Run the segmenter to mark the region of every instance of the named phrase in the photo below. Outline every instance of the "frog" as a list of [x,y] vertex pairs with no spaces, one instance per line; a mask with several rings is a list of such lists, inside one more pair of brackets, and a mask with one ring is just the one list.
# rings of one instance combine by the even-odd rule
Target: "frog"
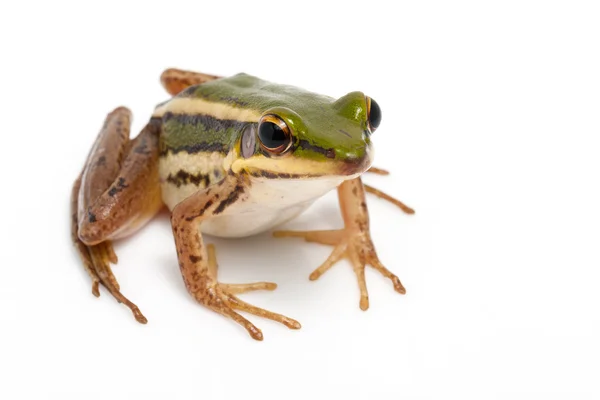
[[295,86],[273,83],[245,73],[223,76],[168,67],[160,76],[160,81],[169,95],[168,99],[157,104],[150,118],[135,138],[130,137],[132,114],[128,107],[118,107],[108,114],[72,187],[71,198],[71,230],[72,242],[91,280],[92,294],[98,298],[101,285],[118,301],[129,308],[138,322],[144,324],[148,321],[137,305],[123,295],[111,266],[119,261],[112,243],[134,234],[165,209],[169,214],[180,272],[188,293],[200,304],[238,323],[253,339],[263,340],[262,331],[240,313],[244,313],[276,321],[291,329],[299,329],[302,325],[292,318],[251,305],[240,298],[240,294],[257,290],[273,290],[278,286],[274,282],[224,283],[219,281],[215,246],[205,241],[209,237],[242,238],[270,231],[297,217],[328,192],[337,191],[344,228],[307,231],[273,230],[275,238],[297,238],[334,247],[329,257],[309,275],[309,280],[316,280],[341,260],[348,260],[356,275],[360,294],[359,307],[364,311],[370,307],[364,270],[369,266],[391,281],[396,292],[404,295],[406,290],[398,277],[385,267],[378,257],[371,236],[366,193],[371,193],[393,203],[406,213],[413,214],[414,210],[388,194],[361,182],[363,173],[387,175],[388,171],[372,166],[374,155],[372,139],[382,120],[381,108],[375,100],[357,90],[337,98],[308,91]]

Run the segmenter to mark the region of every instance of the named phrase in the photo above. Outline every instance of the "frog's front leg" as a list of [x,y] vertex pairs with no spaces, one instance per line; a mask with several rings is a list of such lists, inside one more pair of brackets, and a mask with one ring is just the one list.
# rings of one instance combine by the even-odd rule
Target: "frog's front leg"
[[197,301],[216,312],[232,319],[244,327],[255,340],[263,340],[262,332],[250,322],[239,314],[235,310],[243,311],[279,322],[292,329],[299,329],[300,325],[297,321],[279,314],[273,313],[246,303],[239,299],[235,294],[261,289],[268,290],[275,290],[276,284],[264,282],[245,284],[222,284],[217,281],[217,267],[213,248],[204,245],[200,229],[202,221],[215,216],[226,214],[227,208],[238,201],[243,201],[249,184],[244,177],[236,177],[229,175],[221,182],[202,191],[195,193],[176,206],[173,211],[171,221],[176,244],[179,265],[187,290]]
[[325,231],[280,231],[274,232],[274,237],[301,237],[310,242],[316,242],[334,246],[332,253],[324,263],[310,274],[310,280],[316,280],[336,263],[343,258],[349,259],[357,276],[360,292],[360,308],[365,311],[369,306],[368,292],[366,287],[365,272],[366,265],[369,265],[391,280],[396,291],[402,294],[406,292],[399,278],[388,270],[379,260],[370,236],[369,219],[365,196],[365,190],[360,177],[343,182],[338,188],[338,193],[341,210],[345,225],[345,229]]

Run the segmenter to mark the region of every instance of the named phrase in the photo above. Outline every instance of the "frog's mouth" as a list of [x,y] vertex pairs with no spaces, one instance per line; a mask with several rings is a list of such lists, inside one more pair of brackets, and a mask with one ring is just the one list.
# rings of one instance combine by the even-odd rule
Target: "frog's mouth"
[[328,160],[324,161],[288,156],[283,156],[279,158],[252,157],[247,159],[241,158],[236,160],[231,164],[231,168],[234,173],[247,172],[250,176],[271,179],[315,179],[327,177],[339,177],[344,180],[353,178],[363,173],[371,166],[373,158],[372,148],[367,148],[363,157],[354,159],[350,158],[342,160]]
[[344,180],[353,179],[359,176],[367,170],[372,165],[370,161],[362,161],[358,163],[354,162],[340,162],[332,168],[323,169],[303,170],[299,168],[295,171],[287,172],[290,170],[277,170],[270,168],[260,169],[262,168],[247,167],[242,169],[251,176],[259,178],[274,179],[302,179],[306,180],[313,179],[321,179],[325,178],[338,177]]

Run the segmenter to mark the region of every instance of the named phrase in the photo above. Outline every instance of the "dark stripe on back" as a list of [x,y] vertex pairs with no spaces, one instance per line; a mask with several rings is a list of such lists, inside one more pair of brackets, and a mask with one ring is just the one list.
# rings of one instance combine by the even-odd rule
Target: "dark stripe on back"
[[173,153],[184,151],[191,154],[201,152],[213,152],[228,153],[231,147],[239,134],[248,123],[230,119],[220,119],[204,114],[175,114],[171,112],[166,112],[162,118],[163,128],[163,136],[161,142],[161,155],[164,156],[170,151]]
[[182,124],[187,124],[196,125],[201,124],[210,130],[221,131],[228,129],[234,126],[242,127],[245,123],[237,120],[227,119],[218,119],[212,116],[204,114],[175,114],[171,112],[166,112],[163,117],[163,122],[167,122],[171,120],[174,120]]
[[170,150],[174,155],[182,151],[191,154],[202,152],[217,152],[225,154],[229,151],[229,147],[219,143],[200,143],[193,145],[188,145],[176,147],[171,147],[167,145],[161,148],[160,156],[166,156]]

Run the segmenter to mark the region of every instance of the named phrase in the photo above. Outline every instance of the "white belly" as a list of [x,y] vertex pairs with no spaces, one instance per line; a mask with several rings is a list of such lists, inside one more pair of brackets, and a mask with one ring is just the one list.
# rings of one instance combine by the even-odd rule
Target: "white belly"
[[249,193],[249,197],[244,201],[239,201],[229,207],[223,215],[213,217],[201,223],[201,231],[207,234],[220,237],[241,237],[253,235],[266,231],[295,217],[308,208],[314,201],[338,186],[346,178],[342,177],[329,177],[304,180],[284,179],[274,179],[254,178]]

